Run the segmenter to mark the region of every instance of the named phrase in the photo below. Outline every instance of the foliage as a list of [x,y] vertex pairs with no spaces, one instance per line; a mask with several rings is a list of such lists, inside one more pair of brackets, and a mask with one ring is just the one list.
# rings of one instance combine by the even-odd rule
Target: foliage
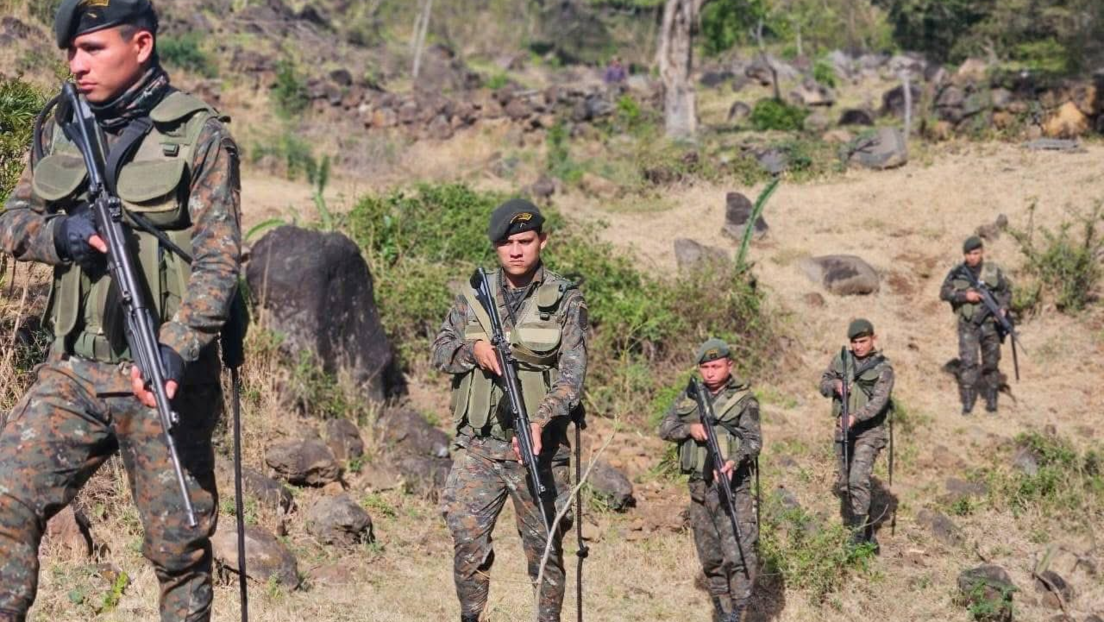
[[18,78],[5,78],[0,75],[0,203],[4,202],[26,164],[26,154],[31,141],[34,119],[45,104],[45,96],[34,87]]
[[294,64],[287,60],[280,60],[276,66],[276,83],[272,90],[272,97],[278,114],[285,118],[292,118],[303,112],[309,106],[309,97],[307,92],[304,78]]
[[254,141],[252,147],[248,153],[250,163],[255,165],[265,158],[273,158],[283,164],[285,176],[290,180],[294,180],[303,175],[309,180],[313,179],[319,166],[318,160],[314,156],[312,146],[291,129],[287,128],[274,136],[261,140]]
[[[1025,270],[1035,281],[1022,288],[1025,294],[1015,300],[1019,309],[1031,311],[1046,297],[1052,299],[1058,310],[1065,312],[1079,312],[1097,299],[1102,274],[1101,259],[1104,255],[1104,237],[1099,229],[1104,215],[1104,202],[1097,202],[1090,212],[1076,216],[1074,220],[1062,222],[1056,229],[1041,227],[1037,230],[1043,240],[1036,242],[1034,224],[1025,231],[1011,231],[1026,259]],[[1030,207],[1032,222],[1035,214],[1035,204]]]
[[1018,515],[1030,511],[1049,517],[1062,517],[1092,524],[1104,519],[1104,453],[1097,449],[1078,451],[1068,440],[1058,436],[1033,432],[1019,434],[1014,441],[1016,447],[1034,457],[1038,468],[1033,471],[993,468],[987,471],[990,494],[988,498],[989,506],[998,511],[1011,511]]
[[547,133],[546,169],[548,173],[568,183],[578,182],[582,178],[583,170],[571,157],[568,130],[562,122],[557,122]]
[[809,112],[804,109],[775,99],[763,99],[756,103],[750,115],[749,120],[753,128],[758,131],[767,131],[771,130],[784,131],[800,131],[803,127],[804,121]]
[[158,37],[156,47],[159,56],[166,64],[192,72],[208,78],[213,78],[218,74],[217,67],[209,54],[201,46],[203,36],[196,32],[189,32],[178,36],[164,36]]
[[813,68],[813,78],[817,83],[833,88],[837,86],[837,78],[834,66],[826,59],[822,58],[816,61]]
[[872,544],[853,546],[849,544],[850,532],[842,526],[819,524],[818,518],[799,507],[787,508],[774,496],[770,496],[765,500],[760,545],[766,574],[781,574],[786,587],[806,590],[814,604],[822,603],[827,597],[847,583],[848,575],[853,572],[866,572],[875,556]]

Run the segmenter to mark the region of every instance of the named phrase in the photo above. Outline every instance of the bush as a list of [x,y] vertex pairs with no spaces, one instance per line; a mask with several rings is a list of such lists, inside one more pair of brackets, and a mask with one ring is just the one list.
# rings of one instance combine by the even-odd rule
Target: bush
[[18,78],[0,78],[0,206],[5,201],[27,163],[27,153],[31,140],[35,118],[45,103],[46,97],[34,87]]
[[[1097,288],[1101,279],[1101,258],[1104,254],[1104,238],[1098,229],[1104,216],[1104,202],[1098,202],[1089,213],[1077,216],[1074,222],[1064,221],[1055,230],[1045,227],[1039,229],[1042,239],[1040,244],[1036,244],[1033,225],[1026,231],[1011,231],[1026,259],[1025,271],[1035,280],[1018,289],[1016,303],[1018,309],[1031,310],[1046,298],[1052,299],[1058,310],[1065,312],[1079,312],[1097,299]],[[1074,233],[1075,225],[1080,225],[1080,232]],[[1030,209],[1033,220],[1035,206]]]
[[319,165],[310,144],[298,137],[296,133],[289,129],[273,137],[266,139],[265,142],[255,141],[248,153],[251,164],[258,164],[263,158],[272,158],[284,165],[284,174],[290,180],[295,180],[302,175],[309,180],[313,177]]
[[833,88],[837,86],[837,78],[835,70],[831,63],[824,59],[819,59],[815,64],[813,68],[813,77],[815,81],[823,85]]
[[281,60],[276,67],[276,83],[272,91],[273,100],[278,114],[285,118],[291,118],[303,112],[310,103],[304,79],[292,63],[286,60]]
[[1104,519],[1104,465],[1101,461],[1102,453],[1094,448],[1080,452],[1067,440],[1061,437],[1031,432],[1016,436],[1014,447],[1026,450],[1035,458],[1038,468],[1034,473],[997,467],[987,471],[990,490],[989,505],[998,511],[1011,511],[1018,515],[1029,511],[1043,516],[1077,520],[1091,525]]
[[217,76],[217,68],[210,56],[201,47],[202,36],[197,33],[191,32],[176,36],[162,36],[157,39],[157,50],[160,57],[166,64],[210,78]]
[[764,99],[756,103],[749,118],[753,128],[758,131],[799,131],[803,129],[804,121],[808,111],[776,99]]
[[573,160],[570,154],[569,142],[570,138],[566,126],[561,122],[557,122],[547,133],[546,169],[550,175],[558,178],[567,183],[577,183],[583,175],[583,168]]

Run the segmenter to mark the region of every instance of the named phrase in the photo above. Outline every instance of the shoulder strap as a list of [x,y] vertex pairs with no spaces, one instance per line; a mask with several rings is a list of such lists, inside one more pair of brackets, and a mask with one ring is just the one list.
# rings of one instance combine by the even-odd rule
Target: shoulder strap
[[[490,317],[479,301],[474,290],[466,286],[463,295],[478,322],[488,336],[492,335],[492,329]],[[496,304],[497,292],[497,279],[493,278],[488,278],[492,299],[491,304]]]
[[113,195],[117,194],[116,186],[121,167],[134,154],[142,140],[153,129],[153,122],[147,115],[132,120],[126,127],[118,141],[111,149],[106,162],[105,179],[108,189]]
[[852,376],[852,381],[856,380],[868,371],[884,363],[886,359],[883,354],[876,354],[861,365],[855,367]]

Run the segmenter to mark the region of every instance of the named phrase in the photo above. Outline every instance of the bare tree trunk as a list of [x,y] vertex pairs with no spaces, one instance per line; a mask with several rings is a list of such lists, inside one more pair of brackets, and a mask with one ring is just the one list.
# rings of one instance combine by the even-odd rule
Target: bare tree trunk
[[667,0],[664,10],[657,52],[657,63],[664,88],[664,106],[666,135],[672,139],[693,139],[697,129],[696,94],[691,79],[693,44],[693,35],[697,25],[700,10],[707,0]]
[[432,9],[433,0],[424,0],[415,27],[414,38],[412,42],[414,56],[413,60],[412,77],[415,81],[420,73],[421,57],[424,50],[425,41]]

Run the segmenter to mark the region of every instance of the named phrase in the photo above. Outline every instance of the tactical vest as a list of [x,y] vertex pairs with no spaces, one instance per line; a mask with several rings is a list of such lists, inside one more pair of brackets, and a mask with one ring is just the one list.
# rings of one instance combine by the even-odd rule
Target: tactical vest
[[[721,450],[726,460],[736,455],[740,448],[740,439],[729,429],[735,427],[746,400],[751,394],[749,386],[742,383],[733,391],[725,390],[723,394],[729,394],[727,399],[714,405],[714,410],[718,423],[714,428]],[[706,444],[689,437],[680,442],[678,449],[680,471],[685,474],[702,475],[710,453]],[[700,423],[702,419],[698,413],[697,401],[684,397],[683,403],[676,407],[676,414],[685,424]]]
[[[878,357],[879,362],[865,369],[855,378],[855,371],[863,365],[852,354],[848,353],[846,360],[842,362],[838,354],[833,362],[833,370],[840,374],[848,384],[849,389],[849,412],[854,413],[866,406],[872,398],[875,386],[882,372],[889,363],[888,359],[879,353],[873,353],[869,356]],[[892,399],[884,410],[862,424],[866,426],[876,426],[881,424],[892,411]],[[833,416],[840,416],[841,403],[837,396],[833,401]]]
[[[518,376],[523,402],[530,417],[535,415],[543,399],[558,378],[558,361],[562,335],[563,306],[562,302],[566,294],[575,285],[545,269],[543,283],[522,304],[517,315],[517,325],[505,335],[518,362]],[[511,433],[507,428],[511,422],[503,422],[491,416],[497,412],[504,394],[494,375],[477,367],[468,373],[454,376],[451,408],[457,429],[469,425],[477,435],[509,440]],[[464,330],[464,340],[468,342],[482,340],[490,343],[490,319],[478,302],[474,289],[467,289],[463,294],[473,314]],[[488,275],[492,299],[499,300],[500,270]]]
[[[203,126],[212,118],[220,118],[217,112],[201,100],[176,90],[150,111],[153,128],[141,141],[132,159],[120,168],[116,189],[126,213],[140,214],[191,255],[192,224],[187,213],[193,155]],[[130,358],[125,339],[121,306],[115,301],[110,275],[88,275],[76,264],[55,266],[46,315],[55,335],[54,351],[68,353],[103,362],[116,362]],[[156,237],[146,232],[131,228],[131,246],[159,322],[168,321],[178,310],[190,277],[190,268],[186,261],[161,246]],[[79,151],[59,129],[55,129],[50,153],[36,164],[33,175],[33,191],[42,200],[76,205],[89,199],[85,182],[87,172]]]
[[[989,262],[983,262],[979,277],[979,281],[991,288],[996,287],[1000,282],[1000,269],[996,264]],[[982,302],[972,303],[966,302],[957,307],[956,312],[962,320],[971,321],[986,310]],[[955,291],[965,291],[972,288],[971,282],[959,273],[952,281]],[[985,321],[995,321],[994,317],[987,317]]]

